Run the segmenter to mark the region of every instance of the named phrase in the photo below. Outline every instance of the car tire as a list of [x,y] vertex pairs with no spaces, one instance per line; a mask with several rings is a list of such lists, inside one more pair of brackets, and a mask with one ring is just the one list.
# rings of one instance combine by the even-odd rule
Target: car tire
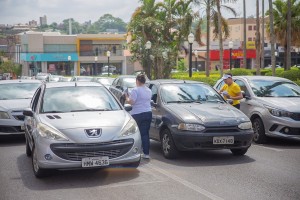
[[27,137],[25,135],[26,147],[26,153],[27,157],[30,157],[32,154],[32,152],[29,145]]
[[46,176],[46,170],[39,167],[37,161],[37,154],[35,146],[33,146],[32,151],[32,165],[34,174],[37,178],[41,178]]
[[233,155],[236,156],[241,156],[245,155],[248,150],[248,148],[243,148],[239,149],[230,149]]
[[263,123],[261,119],[260,118],[256,118],[252,121],[253,131],[254,129],[254,134],[253,141],[256,143],[261,144],[266,143],[267,140],[267,136],[265,135],[265,131]]
[[169,129],[164,129],[161,135],[161,146],[163,154],[164,157],[168,159],[173,159],[177,157],[178,155],[178,151],[175,145],[173,140]]

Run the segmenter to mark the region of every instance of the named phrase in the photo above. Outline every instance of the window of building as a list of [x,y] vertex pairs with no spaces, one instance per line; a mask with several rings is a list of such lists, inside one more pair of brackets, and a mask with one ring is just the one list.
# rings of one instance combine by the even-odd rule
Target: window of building
[[256,26],[253,26],[253,30],[256,30]]
[[248,31],[251,31],[252,30],[252,26],[250,26],[252,25],[248,26]]
[[252,41],[252,38],[250,37],[249,36],[248,41]]

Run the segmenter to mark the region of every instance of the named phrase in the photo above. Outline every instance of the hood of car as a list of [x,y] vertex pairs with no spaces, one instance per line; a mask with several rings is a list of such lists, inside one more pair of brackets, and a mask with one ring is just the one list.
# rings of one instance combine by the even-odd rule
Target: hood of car
[[0,110],[4,111],[9,110],[17,110],[26,108],[30,106],[31,99],[15,99],[13,100],[0,100]]
[[196,104],[173,104],[167,105],[167,108],[177,116],[187,123],[200,123],[206,126],[218,126],[222,125],[227,126],[234,126],[239,124],[245,121],[249,121],[248,117],[240,111],[236,109],[232,106],[228,104],[224,104],[208,103],[200,104],[194,103]]
[[272,107],[284,110],[291,112],[300,112],[300,97],[264,97],[260,97],[262,104]]
[[[44,124],[57,129],[61,132],[71,140],[75,142],[91,142],[91,139],[94,140],[100,139],[102,141],[108,141],[114,139],[119,136],[119,134],[124,126],[127,124],[130,119],[130,115],[126,111],[122,110],[116,111],[90,112],[59,113],[52,114],[40,114],[40,121]],[[89,135],[88,132],[93,130],[100,131],[99,137],[94,137],[93,135]],[[118,118],[115,117],[118,116]]]

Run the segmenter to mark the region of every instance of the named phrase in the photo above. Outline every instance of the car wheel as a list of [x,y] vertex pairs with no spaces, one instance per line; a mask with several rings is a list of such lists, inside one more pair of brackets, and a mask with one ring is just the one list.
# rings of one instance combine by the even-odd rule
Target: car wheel
[[35,146],[33,146],[32,151],[32,165],[34,174],[37,178],[41,178],[45,176],[46,175],[46,171],[45,169],[41,169],[38,164],[37,159],[37,152]]
[[172,159],[177,157],[178,151],[171,136],[169,129],[164,129],[161,136],[161,146],[164,157],[168,159]]
[[241,149],[231,149],[232,154],[235,156],[243,156],[248,150],[248,148],[243,148]]
[[29,145],[28,140],[25,135],[26,147],[26,153],[27,157],[30,157],[32,153],[32,152]]
[[252,122],[252,124],[254,132],[254,136],[253,140],[255,143],[262,144],[266,142],[267,138],[265,134],[265,131],[263,123],[261,119],[259,118],[255,118]]

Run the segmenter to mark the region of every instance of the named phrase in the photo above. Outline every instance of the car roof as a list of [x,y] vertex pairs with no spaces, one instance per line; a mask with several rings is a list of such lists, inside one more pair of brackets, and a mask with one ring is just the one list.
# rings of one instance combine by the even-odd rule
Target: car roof
[[202,83],[203,85],[203,82],[188,80],[171,79],[158,79],[156,80],[152,80],[148,83],[151,84],[168,84],[172,83],[176,84],[189,83]]
[[85,86],[95,86],[106,87],[101,84],[97,82],[48,82],[50,83],[45,83],[46,87],[46,88],[50,88],[65,87],[73,87],[71,86],[75,87],[80,86],[78,87]]
[[16,79],[14,80],[2,80],[1,79],[0,84],[4,84],[17,83],[40,83],[41,85],[42,81],[33,79]]
[[280,77],[268,76],[234,76],[233,79],[238,78],[246,79],[251,81],[252,80],[264,80],[275,81],[279,81],[292,82],[288,79]]

